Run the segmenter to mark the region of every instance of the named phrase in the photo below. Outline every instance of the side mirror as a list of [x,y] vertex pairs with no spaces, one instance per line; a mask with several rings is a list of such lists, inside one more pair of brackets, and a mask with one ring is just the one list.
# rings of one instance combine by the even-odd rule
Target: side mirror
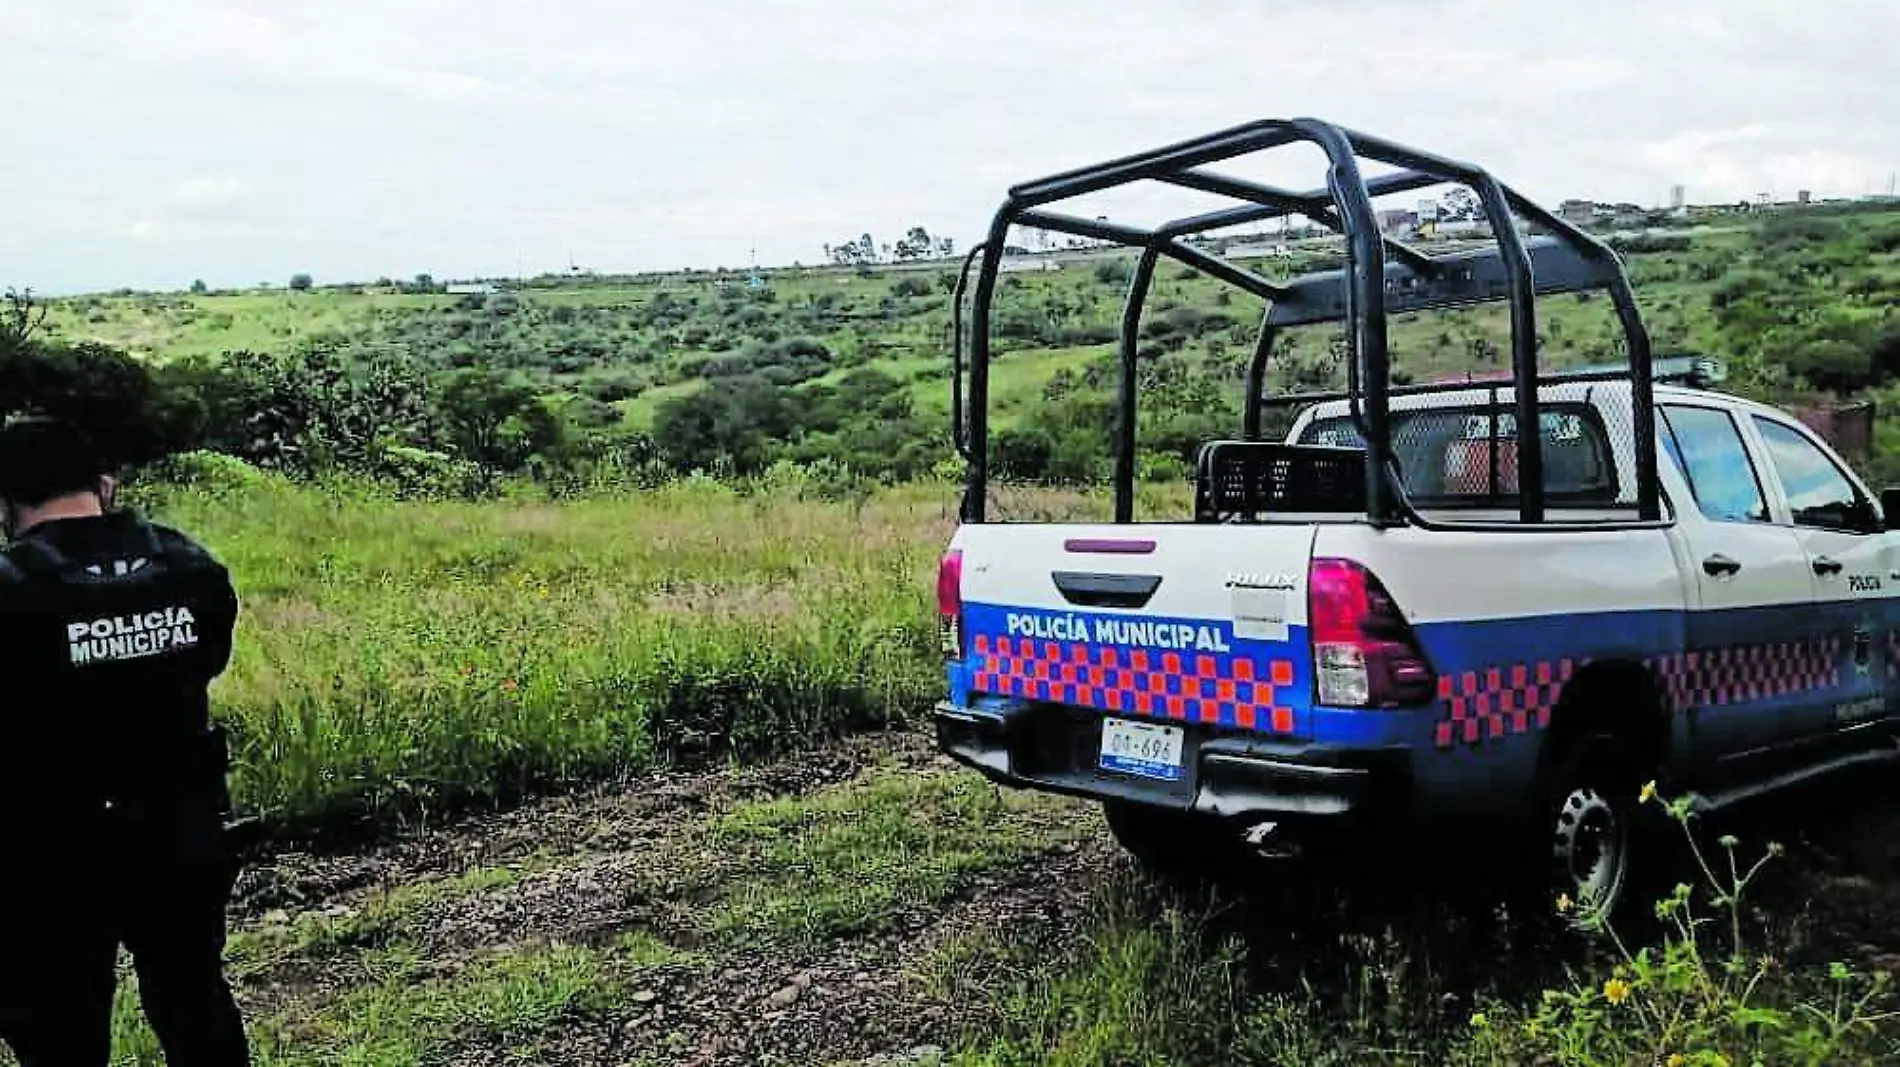
[[1890,531],[1900,529],[1900,487],[1889,487],[1880,492],[1880,506],[1884,521],[1882,525],[1883,529]]

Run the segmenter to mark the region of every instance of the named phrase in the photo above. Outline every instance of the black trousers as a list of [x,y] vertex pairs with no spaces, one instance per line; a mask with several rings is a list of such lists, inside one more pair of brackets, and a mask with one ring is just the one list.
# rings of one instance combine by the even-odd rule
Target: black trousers
[[83,877],[51,876],[37,887],[15,885],[7,894],[38,906],[8,910],[0,965],[0,1032],[24,1067],[108,1067],[118,948],[123,945],[132,957],[142,1009],[171,1067],[245,1067],[251,1062],[243,1021],[223,972],[227,906],[237,870],[215,813],[176,814],[112,823],[82,855],[69,843],[58,851],[69,861],[51,869]]

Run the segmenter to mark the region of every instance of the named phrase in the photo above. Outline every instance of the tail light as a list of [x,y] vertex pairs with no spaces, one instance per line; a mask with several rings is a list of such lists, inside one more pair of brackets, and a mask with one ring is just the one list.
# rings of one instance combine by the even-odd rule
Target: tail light
[[1354,560],[1316,557],[1309,567],[1310,622],[1313,644],[1316,696],[1318,704],[1343,707],[1388,708],[1422,703],[1433,698],[1437,676],[1398,606],[1372,572]]
[[962,571],[962,553],[960,549],[952,549],[942,557],[938,574],[937,589],[940,645],[945,658],[957,660],[963,659],[962,597],[961,593]]

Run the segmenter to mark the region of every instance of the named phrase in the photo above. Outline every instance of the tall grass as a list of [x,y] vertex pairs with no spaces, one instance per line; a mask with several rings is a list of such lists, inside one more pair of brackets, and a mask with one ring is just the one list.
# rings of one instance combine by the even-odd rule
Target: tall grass
[[[1270,936],[1233,926],[1194,902],[1158,896],[1136,879],[1120,878],[1096,886],[1085,932],[1058,949],[1010,944],[1006,932],[958,952],[989,960],[985,985],[949,984],[946,992],[985,1004],[951,1061],[957,1067],[1095,1067],[1099,1065],[1277,1067],[1413,1067],[1730,1067],[1778,1065],[1869,1067],[1900,1062],[1900,1033],[1890,981],[1840,964],[1769,971],[1749,961],[1704,954],[1705,932],[1687,924],[1615,966],[1594,959],[1528,986],[1507,980],[1508,959],[1483,960],[1485,1010],[1461,1014],[1455,1005],[1466,998],[1411,973],[1431,961],[1391,945],[1360,969],[1357,982],[1343,990],[1307,981],[1308,961],[1263,950]],[[1680,904],[1693,894],[1686,884],[1670,899]],[[1275,972],[1299,973],[1298,989]]]
[[142,510],[197,537],[230,566],[244,606],[232,668],[214,689],[215,708],[234,736],[233,789],[240,807],[281,826],[410,815],[684,761],[719,759],[820,741],[841,731],[900,720],[923,703],[936,684],[928,584],[952,518],[945,495],[917,489],[855,506],[759,496],[700,480],[615,499],[467,504],[394,501],[349,484],[307,487],[249,474],[188,487],[145,487],[136,500]]

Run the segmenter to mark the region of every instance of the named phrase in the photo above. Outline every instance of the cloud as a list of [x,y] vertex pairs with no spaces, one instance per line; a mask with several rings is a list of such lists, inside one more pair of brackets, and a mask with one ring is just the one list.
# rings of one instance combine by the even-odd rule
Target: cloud
[[192,208],[221,205],[247,198],[251,191],[249,184],[239,177],[194,177],[178,182],[172,190],[172,199],[179,204]]
[[[1900,7],[1880,0],[1835,0],[1825,16],[1781,0],[1601,0],[1588,6],[1446,0],[1126,0],[970,0],[954,5],[864,0],[562,0],[330,0],[320,5],[268,5],[240,0],[5,0],[0,17],[10,63],[0,102],[11,123],[0,197],[32,206],[6,222],[9,282],[43,289],[248,282],[307,270],[327,279],[430,272],[442,277],[562,268],[570,257],[604,269],[634,269],[820,258],[822,246],[868,230],[881,238],[919,223],[969,245],[1012,183],[1264,116],[1316,115],[1478,163],[1547,204],[1575,195],[1654,204],[1682,183],[1693,201],[1737,200],[1765,190],[1858,196],[1900,169],[1900,81],[1889,74]],[[1289,162],[1234,169],[1304,188],[1321,184],[1315,158],[1292,153]],[[1151,219],[1187,204],[1142,194],[1114,201]]]

